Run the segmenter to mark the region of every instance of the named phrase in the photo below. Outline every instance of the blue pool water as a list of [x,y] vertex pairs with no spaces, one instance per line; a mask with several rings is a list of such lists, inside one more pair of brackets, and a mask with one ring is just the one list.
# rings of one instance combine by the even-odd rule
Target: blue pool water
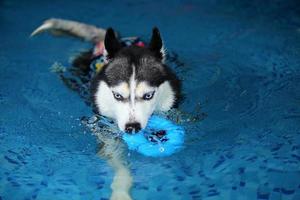
[[[126,157],[133,179],[133,187],[131,192],[133,199],[212,200],[226,199],[235,200],[247,199],[300,200],[300,2],[295,0],[253,1],[224,0],[178,1],[94,1],[25,1],[1,0],[0,5],[0,200],[40,199],[73,200],[81,199],[102,200],[109,199],[111,192],[110,186],[114,173],[107,161],[97,155],[98,146],[96,137],[80,124],[79,119],[83,116],[92,116],[92,111],[75,92],[69,91],[49,68],[56,62],[68,67],[70,58],[79,52],[89,48],[88,44],[72,39],[55,38],[45,34],[32,39],[27,36],[46,18],[55,17],[71,19],[97,25],[105,28],[111,26],[118,30],[125,36],[138,35],[145,39],[149,37],[152,26],[157,25],[160,29],[167,49],[178,54],[180,62],[175,68],[183,82],[185,100],[180,107],[180,111],[200,115],[200,121],[182,123],[186,130],[185,149],[169,157],[159,158],[150,158],[131,151]],[[200,105],[201,110],[196,113],[195,108]]]

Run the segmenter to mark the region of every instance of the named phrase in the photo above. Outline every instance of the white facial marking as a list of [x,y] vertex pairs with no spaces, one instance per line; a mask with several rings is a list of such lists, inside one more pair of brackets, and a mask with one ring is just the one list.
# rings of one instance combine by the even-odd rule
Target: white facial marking
[[157,100],[156,109],[154,110],[161,111],[168,111],[173,105],[175,101],[175,93],[172,88],[169,82],[167,81],[166,81],[158,87],[157,96]]
[[127,83],[120,83],[120,84],[114,87],[112,87],[112,91],[117,93],[121,95],[122,95],[123,98],[127,99],[129,97],[130,93],[130,91]]
[[[148,83],[144,81],[137,83],[137,80],[135,80],[135,70],[133,70],[133,73],[130,79],[129,86],[125,82],[111,88],[103,81],[100,82],[97,91],[95,95],[96,100],[96,104],[101,114],[112,118],[116,120],[120,130],[124,131],[127,123],[134,123],[132,122],[140,123],[142,128],[146,127],[148,120],[154,111],[167,111],[173,106],[175,98],[175,94],[171,87],[170,83],[167,81],[162,84],[158,87],[151,87]],[[123,101],[119,101],[114,98],[112,91],[117,92],[123,96],[125,100]],[[143,97],[146,93],[153,92],[155,92],[153,97],[148,100],[144,100]]]
[[114,99],[111,88],[108,86],[106,82],[102,81],[100,81],[97,90],[95,94],[95,102],[97,107],[101,114],[115,119],[117,114],[114,109],[115,102]]
[[[136,122],[140,123],[142,128],[146,127],[148,120],[154,111],[167,111],[173,106],[175,98],[175,94],[171,87],[169,82],[165,82],[158,87],[151,87],[148,83],[144,81],[137,83],[137,81],[133,79],[132,75],[130,83],[130,101],[129,105],[124,107],[130,108],[129,112],[123,113],[122,122],[119,123],[124,125],[124,126],[128,123]],[[144,95],[150,92],[155,92],[152,98],[148,100],[143,99]]]
[[[115,99],[113,94],[112,91],[115,90],[125,95],[127,89],[128,91],[127,97],[128,99],[129,92],[129,88],[124,86],[124,84],[129,85],[126,83],[121,83],[121,84],[117,86],[112,88],[108,86],[106,82],[102,81],[101,81],[98,86],[97,90],[95,94],[95,102],[100,114],[112,118],[116,120],[119,128],[123,131],[125,130],[125,124],[127,120],[127,116],[130,110],[128,100],[123,102],[124,101],[119,101]],[[120,91],[120,89],[124,89],[126,91]]]
[[132,75],[130,79],[130,100],[132,107],[135,103],[135,95],[136,91],[134,90],[136,90],[136,86],[135,73],[135,66],[133,65],[132,67],[133,71]]
[[137,97],[142,98],[144,94],[152,91],[155,91],[155,88],[150,86],[145,82],[143,81],[144,82],[140,82],[136,88],[136,95]]
[[152,99],[148,100],[144,100],[143,97],[146,93],[156,91],[156,88],[149,86],[148,83],[143,81],[143,82],[138,83],[137,87],[136,88],[136,95],[135,112],[135,116],[136,120],[140,123],[142,128],[145,128],[147,124],[149,118],[154,111],[156,106],[156,95],[153,96]]

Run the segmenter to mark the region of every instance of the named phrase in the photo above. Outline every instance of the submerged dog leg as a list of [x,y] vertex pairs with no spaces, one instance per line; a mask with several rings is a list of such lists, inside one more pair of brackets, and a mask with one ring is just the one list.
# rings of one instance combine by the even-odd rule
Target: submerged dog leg
[[111,165],[115,172],[115,173],[112,184],[111,183],[112,194],[110,198],[110,200],[133,200],[130,196],[130,191],[132,184],[132,178],[130,174],[130,172],[123,158],[123,145],[121,141],[117,139],[112,138],[106,139],[108,138],[102,138],[100,139],[103,143],[103,145],[100,150],[98,154],[108,159],[108,163]]
[[57,19],[53,18],[47,20],[40,26],[32,32],[31,36],[37,35],[37,34],[48,31],[54,35],[67,35],[72,36],[94,43],[96,43],[104,40],[105,35],[106,31],[105,29],[98,28],[98,27],[78,22],[69,20]]
[[131,200],[131,198],[129,194],[132,184],[132,178],[128,169],[119,159],[113,159],[109,161],[114,169],[115,171],[115,176],[114,176],[112,184],[111,183],[112,194],[110,199],[113,200]]

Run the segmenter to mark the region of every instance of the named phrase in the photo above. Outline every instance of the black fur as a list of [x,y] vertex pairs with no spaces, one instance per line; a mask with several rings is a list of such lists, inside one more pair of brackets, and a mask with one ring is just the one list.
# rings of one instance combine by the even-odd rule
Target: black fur
[[93,60],[93,52],[91,49],[90,51],[84,52],[83,52],[74,59],[72,63],[73,66],[80,69],[80,70],[85,76],[90,70],[90,66]]
[[169,81],[172,88],[175,93],[176,101],[174,107],[178,106],[178,103],[181,98],[181,84],[179,80],[169,67],[163,64],[161,58],[160,50],[156,49],[160,46],[153,43],[152,39],[152,48],[133,46],[125,47],[114,53],[112,58],[94,78],[91,85],[91,93],[93,98],[93,102],[95,102],[94,98],[98,85],[101,80],[105,81],[108,85],[113,86],[117,85],[121,82],[128,82],[132,74],[132,66],[135,66],[136,79],[140,81],[147,81],[152,86],[157,87],[165,81]]
[[163,55],[161,51],[163,47],[163,43],[161,38],[160,33],[157,27],[153,28],[151,40],[149,44],[149,48],[155,55],[157,57],[161,59],[163,59]]
[[112,28],[108,28],[106,32],[104,43],[108,54],[108,58],[113,58],[117,52],[121,49],[122,45],[121,44],[118,40],[115,34],[115,32]]
[[[133,46],[125,47],[120,43],[116,37],[114,30],[110,28],[107,31],[105,39],[105,46],[108,53],[109,63],[105,65],[101,71],[94,76],[90,84],[91,94],[91,99],[86,101],[92,101],[93,109],[96,113],[97,111],[95,104],[95,94],[100,81],[103,80],[111,86],[117,85],[121,82],[128,82],[132,74],[132,65],[135,66],[136,79],[142,81],[147,81],[152,86],[157,87],[165,81],[169,81],[172,88],[175,93],[176,100],[173,107],[177,107],[182,98],[181,93],[181,83],[178,78],[168,66],[162,63],[163,56],[161,52],[162,42],[158,28],[153,29],[152,37],[148,46],[149,47],[143,47]],[[81,53],[73,62],[73,66],[80,70],[73,70],[72,73],[80,77],[89,73],[90,65],[93,60],[92,51]],[[83,78],[82,83],[85,83],[85,78]],[[74,86],[74,83],[69,81],[72,84],[67,84]],[[79,86],[75,87],[80,90]]]

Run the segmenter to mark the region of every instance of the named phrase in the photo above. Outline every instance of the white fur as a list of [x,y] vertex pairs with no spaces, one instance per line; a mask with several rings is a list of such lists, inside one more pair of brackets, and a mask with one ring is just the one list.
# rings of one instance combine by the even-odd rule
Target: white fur
[[131,108],[133,109],[132,112],[134,112],[135,99],[136,95],[136,87],[135,72],[135,66],[133,66],[133,71],[132,75],[130,79],[130,98]]
[[124,83],[122,83],[117,86],[112,88],[112,91],[117,92],[119,94],[120,94],[125,98],[129,98],[131,92],[129,88],[128,84],[123,82]]
[[106,82],[102,81],[100,81],[98,86],[97,91],[95,94],[95,102],[98,109],[102,115],[115,119],[116,119],[117,114],[114,107],[116,103],[114,102],[116,101],[113,96],[111,88],[108,86]]
[[108,53],[106,49],[107,48],[104,48],[103,55],[103,60],[105,64],[107,64],[109,60],[108,57]]
[[167,50],[164,45],[163,45],[161,49],[160,48],[160,52],[162,55],[162,63],[165,63],[166,59],[166,54]]
[[[174,91],[173,91],[169,82],[167,81],[162,84],[157,88],[152,87],[147,84],[147,82],[142,82],[138,83],[133,72],[129,85],[129,89],[128,89],[127,83],[122,83],[115,87],[111,88],[103,81],[100,82],[96,93],[96,104],[102,115],[112,118],[116,120],[120,130],[124,131],[127,123],[137,122],[140,123],[142,128],[146,127],[148,120],[154,111],[166,111],[170,109],[174,103],[175,97]],[[112,91],[116,91],[124,96],[122,97],[127,98],[124,102],[118,101],[113,97]],[[142,99],[143,95],[152,91],[156,91],[152,99],[147,101]],[[128,90],[130,91],[129,98],[127,94]]]
[[128,166],[124,160],[123,154],[124,148],[124,144],[119,140],[115,140],[115,138],[110,138],[105,136],[98,132],[95,132],[96,134],[103,143],[104,144],[98,153],[99,155],[108,160],[108,162],[111,166],[115,172],[111,185],[112,193],[110,199],[111,200],[131,200],[130,194],[130,190],[132,186],[132,179],[133,179],[130,173]]
[[156,102],[157,102],[155,110],[158,111],[168,111],[173,106],[175,99],[175,94],[169,82],[167,81],[165,82],[159,86],[157,93],[157,98]]
[[33,36],[41,32],[52,29],[53,27],[53,23],[52,21],[48,21],[46,22],[33,31],[30,36],[32,37]]
[[115,161],[111,161],[113,167],[115,168],[116,172],[111,185],[112,193],[110,200],[131,200],[131,198],[129,194],[130,189],[132,185],[132,178],[128,169],[119,162],[121,161],[116,160]]
[[110,198],[110,200],[131,200],[130,194],[129,194],[132,184],[132,177],[129,170],[126,165],[123,164],[122,159],[121,160],[119,156],[115,157],[112,157],[109,161],[111,165],[114,168],[115,172],[115,176],[114,174],[112,185],[111,183],[112,194]]

